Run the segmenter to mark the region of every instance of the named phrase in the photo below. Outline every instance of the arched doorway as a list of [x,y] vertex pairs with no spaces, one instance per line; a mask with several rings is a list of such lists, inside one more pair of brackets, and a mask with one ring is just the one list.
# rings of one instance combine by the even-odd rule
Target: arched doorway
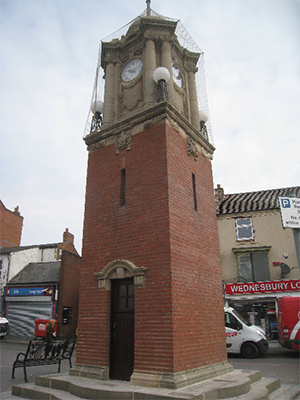
[[101,272],[95,274],[98,280],[98,284],[99,290],[111,290],[110,336],[110,353],[109,378],[119,380],[129,380],[134,370],[134,289],[137,287],[144,287],[145,283],[145,279],[146,267],[137,267],[129,261],[125,260],[115,260],[105,266]]

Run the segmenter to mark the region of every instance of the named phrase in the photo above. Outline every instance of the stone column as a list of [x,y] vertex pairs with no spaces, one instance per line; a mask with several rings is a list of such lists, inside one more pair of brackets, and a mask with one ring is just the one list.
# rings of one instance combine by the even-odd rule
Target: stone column
[[155,103],[156,99],[156,84],[153,78],[153,73],[156,68],[156,62],[155,45],[153,39],[147,39],[145,48],[144,83],[144,95],[145,105]]
[[104,101],[103,120],[103,124],[106,124],[111,123],[114,121],[115,113],[115,106],[114,101],[115,93],[115,89],[114,85],[115,81],[115,68],[113,63],[112,62],[108,62],[106,66],[105,75],[105,86]]
[[167,84],[168,91],[169,101],[172,105],[175,105],[175,97],[173,81],[172,74],[172,64],[171,47],[170,42],[167,40],[163,40],[161,48],[161,62],[162,66],[168,69],[170,73],[170,78]]
[[190,116],[191,120],[190,121],[193,126],[198,130],[200,129],[200,118],[199,114],[198,101],[196,85],[195,76],[195,66],[188,68],[187,72],[188,86],[189,99],[190,107]]

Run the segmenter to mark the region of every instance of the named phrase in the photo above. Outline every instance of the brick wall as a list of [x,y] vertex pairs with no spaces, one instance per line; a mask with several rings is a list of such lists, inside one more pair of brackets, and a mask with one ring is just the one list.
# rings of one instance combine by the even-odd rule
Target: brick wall
[[[115,146],[111,145],[89,153],[82,259],[77,357],[77,364],[109,366],[110,291],[98,291],[95,272],[99,272],[110,262],[117,259],[129,260],[139,267],[147,267],[145,288],[135,288],[135,369],[162,372],[174,372],[227,360],[224,332],[224,324],[219,253],[211,168],[211,164],[200,153],[197,161],[187,155],[186,141],[167,125],[163,124],[133,136],[131,151],[122,150],[115,156]],[[121,181],[121,168],[126,168],[126,206],[120,207]],[[196,178],[199,211],[195,213],[192,186],[192,171]]]
[[[80,273],[81,259],[80,257],[65,250],[63,250],[61,258],[61,265],[59,286],[58,315],[58,336],[63,338],[68,337],[75,337],[78,323],[78,309],[79,295]],[[72,307],[72,313],[68,315],[70,316],[72,321],[67,324],[62,324],[63,311],[63,307]]]
[[0,203],[0,246],[5,247],[9,247],[20,246],[21,238],[23,223],[23,218],[20,214],[17,207],[13,212],[5,208],[1,200]]
[[[185,140],[168,126],[167,132],[168,138],[168,165],[170,212],[170,221],[172,264],[173,327],[174,335],[174,371],[178,371],[219,362],[227,360],[224,330],[224,320],[221,273],[217,227],[211,166],[210,161],[198,152],[197,160],[187,154]],[[192,173],[195,177],[197,204],[197,212],[194,207]]]

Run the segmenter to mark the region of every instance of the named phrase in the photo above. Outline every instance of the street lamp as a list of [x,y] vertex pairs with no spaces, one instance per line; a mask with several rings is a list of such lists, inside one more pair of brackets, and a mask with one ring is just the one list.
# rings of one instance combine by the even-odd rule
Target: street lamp
[[199,114],[200,118],[200,130],[201,132],[208,141],[208,139],[207,128],[205,123],[206,123],[208,119],[208,115],[202,110],[201,109]]
[[97,130],[101,128],[102,120],[102,116],[104,104],[103,103],[101,100],[95,100],[93,101],[92,101],[90,109],[93,114],[94,114],[92,119],[91,126],[91,132]]
[[168,95],[167,87],[167,83],[170,77],[170,73],[168,69],[164,67],[157,67],[153,74],[153,78],[157,84],[157,102],[163,101],[165,100],[169,100]]

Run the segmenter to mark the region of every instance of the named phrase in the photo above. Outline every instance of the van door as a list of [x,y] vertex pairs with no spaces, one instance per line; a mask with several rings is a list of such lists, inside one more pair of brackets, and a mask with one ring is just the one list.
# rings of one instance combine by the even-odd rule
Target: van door
[[240,348],[243,341],[243,339],[242,335],[243,331],[241,322],[236,319],[230,312],[225,311],[224,315],[225,319],[226,344],[227,348],[227,352],[240,352]]

